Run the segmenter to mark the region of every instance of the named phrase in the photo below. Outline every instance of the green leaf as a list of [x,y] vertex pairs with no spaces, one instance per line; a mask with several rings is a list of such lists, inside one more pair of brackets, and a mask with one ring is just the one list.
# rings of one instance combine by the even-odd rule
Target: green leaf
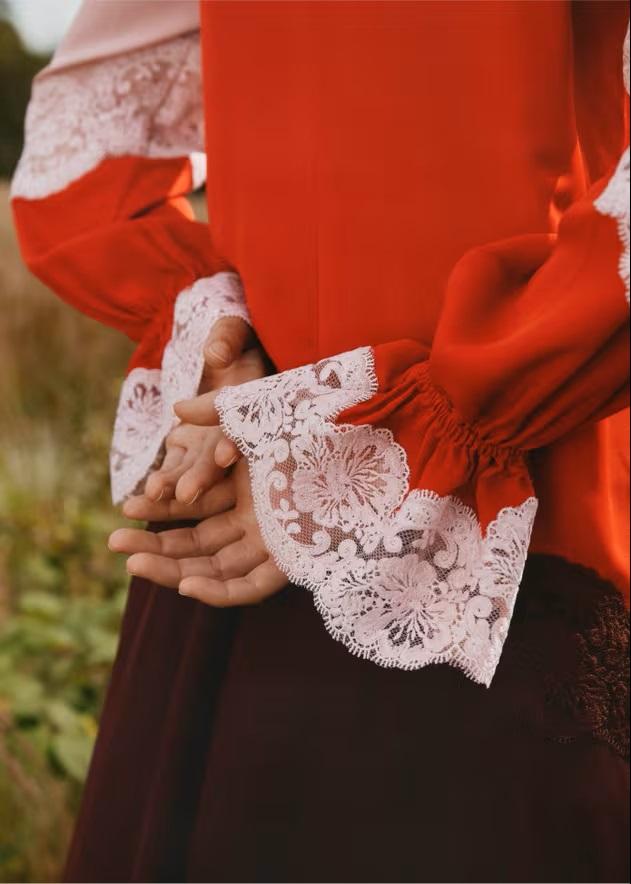
[[44,692],[42,684],[33,677],[19,672],[4,673],[0,679],[0,696],[6,700],[12,713],[15,717],[35,715],[40,715]]
[[86,635],[89,646],[89,659],[92,664],[111,664],[114,658],[116,652],[118,641],[117,635],[106,631],[97,627],[90,630]]
[[52,738],[50,748],[55,759],[63,771],[79,782],[83,782],[86,775],[90,760],[93,746],[93,739],[82,729],[70,732],[57,734]]
[[66,732],[79,730],[79,721],[80,717],[76,711],[70,706],[59,700],[52,700],[45,703],[43,707],[43,713],[51,724],[59,731]]
[[34,616],[48,619],[60,617],[63,607],[61,599],[48,593],[40,591],[32,591],[22,595],[19,606],[21,612]]

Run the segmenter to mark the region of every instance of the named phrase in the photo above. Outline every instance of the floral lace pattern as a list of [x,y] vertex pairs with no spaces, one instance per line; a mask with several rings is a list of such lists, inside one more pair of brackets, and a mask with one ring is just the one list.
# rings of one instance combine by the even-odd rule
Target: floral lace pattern
[[406,454],[388,430],[367,426],[335,425],[332,420],[345,409],[371,398],[377,386],[370,348],[361,348],[344,355],[219,392],[216,402],[225,432],[235,441],[249,462],[255,507],[262,534],[280,569],[293,581],[311,589],[329,632],[356,654],[385,666],[413,669],[442,661],[457,666],[479,683],[489,685],[502,650],[526,558],[537,502],[533,497],[500,512],[483,535],[475,513],[456,498],[410,488]]
[[630,284],[630,244],[631,240],[630,221],[631,209],[629,201],[630,175],[630,150],[627,148],[620,161],[614,174],[604,190],[595,202],[596,209],[602,214],[614,218],[617,223],[619,235],[622,247],[619,264],[619,273],[624,285],[627,302],[631,301]]
[[196,184],[201,184],[205,176],[202,168],[204,159],[203,114],[198,33],[193,33],[121,55],[41,76],[35,81],[25,123],[25,148],[12,182],[12,197],[42,198],[59,191],[94,168],[107,157],[134,155],[149,157],[171,157],[192,155]]
[[142,487],[142,483],[161,453],[164,440],[177,421],[172,406],[179,400],[192,397],[197,393],[203,372],[203,345],[210,330],[218,319],[228,316],[240,317],[249,322],[240,280],[235,273],[218,273],[211,277],[201,279],[179,294],[175,304],[172,336],[164,351],[161,369],[135,368],[127,377],[122,388],[115,424],[110,459],[112,494],[114,502],[118,503]]
[[[613,176],[602,193],[595,202],[595,207],[601,214],[614,218],[617,222],[618,232],[622,246],[622,250],[619,263],[619,273],[624,285],[627,302],[631,302],[630,281],[630,243],[631,239],[630,222],[631,209],[629,196],[630,180],[630,152],[628,147],[622,157]],[[623,52],[623,72],[625,88],[629,94],[630,66],[629,54],[630,32],[627,28]]]

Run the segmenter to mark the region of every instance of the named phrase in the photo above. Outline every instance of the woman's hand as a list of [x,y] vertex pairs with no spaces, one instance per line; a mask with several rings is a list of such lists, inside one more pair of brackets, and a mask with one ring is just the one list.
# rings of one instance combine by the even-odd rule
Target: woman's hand
[[[149,475],[145,487],[145,496],[154,501],[175,499],[181,503],[191,505],[222,477],[223,470],[235,463],[239,456],[237,447],[215,427],[211,428],[191,426],[184,422],[170,433],[166,440],[166,454],[160,467]],[[215,391],[227,385],[236,385],[265,376],[264,353],[256,343],[251,329],[243,319],[228,317],[215,322],[204,347],[205,365],[200,392]]]
[[[226,318],[215,323],[205,347],[206,367],[198,398],[176,407],[177,414],[184,422],[172,431],[166,441],[167,452],[162,466],[148,478],[144,495],[133,497],[124,504],[123,511],[127,518],[150,521],[201,520],[197,525],[157,533],[136,529],[119,529],[110,536],[110,549],[129,554],[128,569],[130,573],[179,590],[182,594],[219,607],[257,603],[286,586],[287,579],[274,564],[261,537],[254,511],[247,468],[236,447],[220,430],[213,397],[223,386],[240,384],[266,375],[263,351],[252,343],[250,328],[241,319]],[[195,420],[200,426],[189,425],[186,416],[189,411]],[[224,470],[234,464],[232,471],[226,476]]]
[[224,470],[238,459],[239,454],[232,442],[225,437],[219,427],[199,427],[183,423],[172,430],[165,440],[166,452],[161,466],[150,474],[145,484],[144,495],[152,501],[158,501],[174,499],[183,504],[191,506],[203,493],[207,491],[222,478]]
[[202,518],[198,525],[155,533],[137,529],[120,529],[111,534],[109,546],[114,551],[131,555],[126,566],[130,573],[179,590],[180,594],[194,598],[212,606],[223,607],[257,603],[274,594],[286,585],[287,579],[273,562],[262,539],[254,511],[246,461],[240,460],[228,475],[188,506],[176,500],[153,501],[145,496],[132,498],[124,504],[124,514],[130,518],[153,521]]
[[[218,390],[226,386],[238,385],[266,376],[265,354],[258,342],[250,325],[239,317],[224,317],[216,322],[211,329],[204,347],[204,371],[199,391],[202,394]],[[238,449],[230,439],[224,437],[217,446],[215,459],[218,465],[225,468],[235,462],[239,455]]]
[[264,353],[257,341],[251,328],[243,319],[236,317],[223,317],[213,325],[204,346],[205,367],[200,387],[202,393],[219,389],[225,386],[241,384],[253,379],[261,378],[266,374]]

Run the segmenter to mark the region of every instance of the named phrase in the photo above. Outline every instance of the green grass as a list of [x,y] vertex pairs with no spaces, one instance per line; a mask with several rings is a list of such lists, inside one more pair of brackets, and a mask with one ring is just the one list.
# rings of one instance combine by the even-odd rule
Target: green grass
[[21,264],[10,221],[6,185],[0,183],[0,498],[0,881],[58,881],[97,725],[97,719],[114,653],[126,582],[123,563],[106,551],[106,536],[121,520],[110,502],[107,472],[107,452],[119,384],[131,349],[123,338],[72,311],[37,282]]

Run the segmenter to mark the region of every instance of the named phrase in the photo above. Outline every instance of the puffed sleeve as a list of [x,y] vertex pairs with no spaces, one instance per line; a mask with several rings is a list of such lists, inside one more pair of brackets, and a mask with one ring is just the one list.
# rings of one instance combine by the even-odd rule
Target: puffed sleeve
[[[437,662],[452,663],[480,683],[489,685],[498,662],[519,587],[537,507],[528,465],[529,452],[553,442],[585,422],[597,421],[624,407],[628,402],[629,194],[629,148],[615,165],[566,211],[557,234],[524,236],[475,249],[459,260],[448,282],[442,313],[431,350],[411,340],[363,348],[219,393],[217,404],[224,428],[248,459],[255,507],[264,540],[282,570],[295,582],[310,588],[329,631],[355,653],[382,665],[413,669]],[[619,97],[623,94],[621,69],[618,65]]]
[[24,150],[12,183],[12,206],[21,249],[27,265],[56,293],[86,314],[123,332],[137,344],[120,397],[111,455],[112,492],[116,503],[139,487],[155,461],[173,421],[172,404],[197,392],[203,368],[203,343],[213,323],[222,315],[248,317],[239,280],[213,248],[207,224],[195,220],[185,195],[203,183],[205,173],[204,134],[197,2],[186,0],[132,0],[114,4],[87,0],[50,65],[35,79],[27,115]]

